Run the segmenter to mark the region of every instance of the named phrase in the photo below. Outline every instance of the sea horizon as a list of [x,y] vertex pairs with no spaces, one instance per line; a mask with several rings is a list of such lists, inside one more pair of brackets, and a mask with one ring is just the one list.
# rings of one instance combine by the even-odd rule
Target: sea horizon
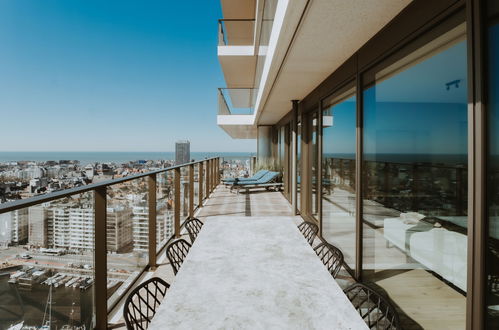
[[[129,152],[125,151],[0,151],[0,162],[33,161],[38,162],[49,161],[72,160],[77,160],[83,165],[91,163],[123,163],[131,161],[144,160],[175,160],[175,151],[142,152],[132,151]],[[196,160],[201,160],[207,158],[219,156],[223,158],[233,160],[249,158],[257,153],[247,152],[190,152],[190,158]]]

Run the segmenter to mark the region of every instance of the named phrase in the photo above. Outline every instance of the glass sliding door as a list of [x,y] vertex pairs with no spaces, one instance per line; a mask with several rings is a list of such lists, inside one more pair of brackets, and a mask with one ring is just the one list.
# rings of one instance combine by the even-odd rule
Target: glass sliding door
[[366,87],[363,92],[363,167],[362,171],[363,189],[363,279],[385,292],[397,306],[404,328],[445,329],[464,329],[466,316],[467,230],[467,55],[464,23],[430,42],[389,66],[375,72],[372,80],[365,78]]
[[318,198],[318,141],[318,118],[317,120],[318,111],[314,110],[309,116],[310,120],[310,127],[311,131],[310,142],[310,163],[311,185],[311,202],[310,211],[312,216],[318,221],[318,207],[319,203]]
[[490,0],[488,2],[488,36],[487,40],[488,48],[488,62],[485,66],[488,70],[488,100],[487,104],[488,112],[489,149],[487,182],[488,182],[488,236],[486,260],[487,279],[486,292],[486,329],[499,329],[499,2]]
[[289,123],[283,127],[284,133],[284,158],[283,169],[284,195],[291,203],[291,181],[292,183],[291,177],[292,171],[291,158],[292,160],[291,153],[291,124]]
[[299,213],[301,209],[301,184],[302,162],[301,156],[302,146],[302,125],[301,121],[298,121],[297,128],[297,138],[296,171],[296,189],[297,209]]
[[355,249],[356,239],[355,234],[356,230],[355,215],[355,163],[356,141],[356,106],[355,89],[350,89],[346,91],[336,93],[323,101],[322,122],[322,145],[322,235],[325,240],[336,246],[343,252],[346,264],[351,270],[355,270]]

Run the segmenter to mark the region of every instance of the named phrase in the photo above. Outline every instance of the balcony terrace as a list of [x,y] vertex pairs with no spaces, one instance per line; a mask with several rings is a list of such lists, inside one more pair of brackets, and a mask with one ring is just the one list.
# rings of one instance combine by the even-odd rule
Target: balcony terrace
[[19,242],[14,245],[6,245],[0,250],[1,270],[1,327],[18,326],[43,326],[48,322],[53,326],[85,327],[103,329],[108,326],[108,316],[120,308],[130,289],[157,268],[157,261],[167,244],[175,237],[180,237],[182,223],[198,211],[219,182],[220,158],[211,158],[205,160],[60,191],[0,205],[0,215],[15,219],[16,228],[5,227],[10,221],[2,221],[2,237],[21,228],[22,219],[28,219],[28,214],[33,214],[26,226],[30,228],[30,236],[40,236],[40,244],[36,245]]
[[[80,222],[76,228],[69,220],[66,232],[91,237],[87,247],[70,250],[53,249],[54,253],[48,254],[46,250],[25,246],[29,254],[14,246],[2,250],[3,276],[11,275],[9,282],[2,292],[6,298],[0,306],[12,317],[8,320],[2,317],[2,322],[6,327],[23,322],[25,326],[38,325],[43,314],[44,324],[75,327],[82,326],[93,328],[124,328],[123,309],[125,299],[133,288],[152,277],[159,277],[170,283],[174,282],[175,276],[165,254],[165,247],[177,238],[184,238],[189,241],[184,224],[189,217],[197,217],[205,223],[217,218],[238,219],[242,217],[254,222],[264,218],[272,222],[281,223],[283,219],[294,227],[303,221],[301,217],[294,214],[291,206],[281,192],[264,190],[235,192],[220,184],[220,166],[219,157],[203,161],[123,178],[35,197],[30,199],[2,204],[0,210],[3,214],[20,212],[25,209],[28,213],[43,206],[48,211],[70,219],[73,213],[77,214]],[[126,211],[124,197],[131,192],[143,195],[144,207]],[[117,229],[124,227],[127,220],[133,232],[133,246],[122,246]],[[174,227],[169,231],[162,219],[166,216]],[[341,275],[347,284],[352,282],[347,273],[343,270]],[[56,301],[52,303],[50,298],[52,290]],[[20,274],[20,278],[14,279],[13,274]],[[35,277],[37,272],[41,273],[39,280]],[[306,243],[305,250],[312,251]]]
[[[280,192],[267,191],[265,190],[248,193],[243,192],[236,194],[223,185],[218,185],[203,204],[197,211],[194,216],[204,222],[210,217],[226,216],[231,217],[238,217],[242,216],[250,218],[253,217],[263,217],[288,216],[297,224],[301,222],[302,218],[293,214],[291,206]],[[159,277],[165,279],[168,283],[172,283],[175,278],[172,268],[163,252],[158,258],[158,267],[153,271],[147,273],[142,280],[144,281],[152,277]],[[110,320],[110,325],[114,328],[125,329],[123,315],[120,309]],[[181,238],[190,240],[186,231],[183,227],[181,233]]]

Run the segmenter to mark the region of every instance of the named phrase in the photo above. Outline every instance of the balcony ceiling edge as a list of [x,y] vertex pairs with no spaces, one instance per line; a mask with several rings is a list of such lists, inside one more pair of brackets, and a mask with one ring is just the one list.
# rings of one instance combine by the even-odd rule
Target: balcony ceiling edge
[[256,139],[257,135],[257,131],[256,126],[250,125],[223,125],[219,124],[219,127],[223,129],[231,138],[236,139]]
[[[271,43],[269,47],[269,57],[265,65],[260,91],[256,103],[256,122],[260,125],[271,125],[277,123],[291,108],[291,100],[296,99],[301,100],[333,72],[379,31],[403,9],[409,4],[410,0],[393,1],[389,0],[372,1],[368,0],[351,1],[333,0],[313,0],[298,14],[296,10],[286,9],[283,23],[279,31],[272,31]],[[293,1],[293,7],[300,7]],[[276,23],[279,18],[276,13]]]

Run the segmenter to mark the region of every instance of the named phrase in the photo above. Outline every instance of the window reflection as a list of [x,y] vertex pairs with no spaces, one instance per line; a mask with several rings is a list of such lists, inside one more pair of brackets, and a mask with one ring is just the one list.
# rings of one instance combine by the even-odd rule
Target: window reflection
[[296,177],[296,191],[297,205],[297,209],[300,213],[301,207],[301,162],[301,152],[302,148],[301,144],[302,144],[301,138],[302,128],[301,121],[299,121],[297,126],[297,146],[296,167],[296,172],[297,170]]
[[457,329],[465,327],[466,304],[467,244],[467,78],[465,26],[459,26],[387,68],[376,73],[374,85],[364,90],[363,185],[363,279],[372,282],[386,292],[398,307],[404,327],[431,329]]
[[314,218],[318,219],[318,206],[319,204],[317,196],[318,192],[318,182],[317,178],[318,160],[318,129],[317,110],[313,110],[315,111],[310,115],[311,121],[310,120],[311,128],[311,148],[310,152],[311,158],[311,186],[312,198],[311,213]]
[[355,162],[356,140],[356,109],[355,90],[350,90],[341,95],[325,100],[323,105],[325,109],[322,113],[323,137],[322,172],[322,223],[323,237],[329,242],[342,250],[347,265],[352,271],[355,267],[355,228]]
[[488,103],[489,119],[489,150],[488,173],[488,193],[489,233],[487,257],[487,304],[486,319],[487,329],[499,329],[499,132],[499,78],[498,74],[499,70],[499,27],[499,3],[496,1],[489,1],[488,5],[489,25],[488,33],[489,61],[488,65],[489,79]]

